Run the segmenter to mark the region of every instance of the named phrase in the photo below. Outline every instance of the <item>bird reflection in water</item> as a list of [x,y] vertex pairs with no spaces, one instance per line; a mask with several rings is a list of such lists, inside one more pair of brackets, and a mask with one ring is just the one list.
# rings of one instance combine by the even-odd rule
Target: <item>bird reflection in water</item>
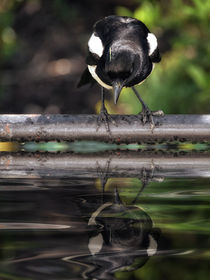
[[114,274],[120,271],[132,271],[141,268],[149,259],[157,253],[158,243],[160,232],[158,228],[153,227],[153,223],[151,217],[142,208],[135,205],[141,193],[149,181],[148,172],[143,169],[142,176],[142,187],[130,205],[123,204],[118,191],[118,186],[115,186],[111,197],[103,191],[102,203],[98,205],[89,202],[89,206],[87,208],[94,205],[95,207],[87,222],[90,229],[87,247],[88,247],[89,254],[78,255],[64,258],[65,261],[76,263],[82,265],[84,269],[82,274],[84,279],[115,279]]

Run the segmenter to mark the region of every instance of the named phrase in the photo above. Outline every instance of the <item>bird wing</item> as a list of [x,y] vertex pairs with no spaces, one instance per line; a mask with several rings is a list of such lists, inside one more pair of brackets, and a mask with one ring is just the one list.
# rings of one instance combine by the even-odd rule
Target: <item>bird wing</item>
[[161,61],[161,58],[158,46],[150,56],[149,56],[151,60],[153,63],[157,63]]
[[[77,87],[80,87],[87,84],[93,85],[96,83],[95,78],[94,80],[88,69],[87,67],[83,72],[80,79],[78,84]],[[89,51],[87,56],[86,59],[86,64],[89,65],[97,65],[97,63],[99,59],[99,58],[96,54],[92,53]]]
[[96,83],[96,82],[93,78],[88,69],[87,67],[83,72],[77,85],[78,88],[87,84],[88,84],[92,85]]

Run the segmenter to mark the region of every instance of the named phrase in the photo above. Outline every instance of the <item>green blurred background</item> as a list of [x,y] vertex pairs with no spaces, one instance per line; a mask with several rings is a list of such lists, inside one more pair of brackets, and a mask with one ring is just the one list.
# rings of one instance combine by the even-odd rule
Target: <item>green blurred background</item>
[[[0,0],[0,113],[93,113],[99,109],[100,90],[97,85],[92,87],[86,86],[77,90],[76,85],[85,66],[85,56],[87,49],[87,42],[92,30],[93,23],[102,17],[113,14],[132,16],[143,21],[149,28],[157,36],[163,60],[156,67],[152,74],[143,85],[139,86],[139,92],[152,110],[162,109],[166,113],[210,113],[210,80],[209,76],[210,68],[210,0],[170,0],[166,1],[140,0],[108,0],[104,1],[92,0]],[[118,105],[114,107],[111,94],[107,93],[107,106],[110,113],[138,113],[141,108],[134,95],[130,89],[125,89],[121,94]]]

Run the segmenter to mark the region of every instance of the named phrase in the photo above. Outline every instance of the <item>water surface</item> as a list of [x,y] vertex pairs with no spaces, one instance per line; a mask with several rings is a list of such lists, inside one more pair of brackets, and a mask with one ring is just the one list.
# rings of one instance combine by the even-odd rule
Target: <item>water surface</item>
[[0,238],[1,242],[0,267],[0,279],[28,280],[99,279],[202,279],[209,279],[210,269],[210,164],[208,155],[180,155],[172,156],[147,153],[136,154],[127,152],[121,153],[116,152],[112,154],[77,155],[73,154],[2,154],[0,164]]

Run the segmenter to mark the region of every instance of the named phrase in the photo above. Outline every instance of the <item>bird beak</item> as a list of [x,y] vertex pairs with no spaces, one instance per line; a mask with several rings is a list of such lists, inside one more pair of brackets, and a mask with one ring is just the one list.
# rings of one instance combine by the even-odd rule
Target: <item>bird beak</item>
[[117,83],[116,81],[113,85],[114,95],[114,103],[116,104],[119,98],[121,90],[122,90],[123,86],[118,80]]

